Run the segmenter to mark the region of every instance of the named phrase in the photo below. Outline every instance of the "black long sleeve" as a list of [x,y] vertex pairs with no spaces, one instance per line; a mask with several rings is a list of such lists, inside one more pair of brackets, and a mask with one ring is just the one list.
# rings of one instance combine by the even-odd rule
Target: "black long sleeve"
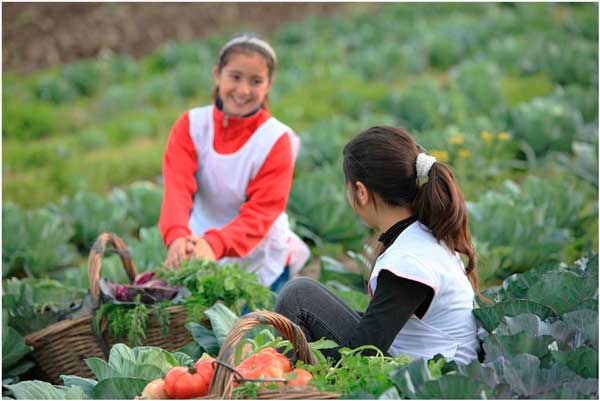
[[[397,276],[386,270],[381,270],[377,280],[377,287],[374,295],[358,326],[354,332],[343,346],[354,348],[367,344],[374,345],[385,353],[390,347],[398,333],[413,314],[420,318],[424,316],[434,295],[433,289],[424,284]],[[374,355],[374,352],[364,352],[363,355]]]

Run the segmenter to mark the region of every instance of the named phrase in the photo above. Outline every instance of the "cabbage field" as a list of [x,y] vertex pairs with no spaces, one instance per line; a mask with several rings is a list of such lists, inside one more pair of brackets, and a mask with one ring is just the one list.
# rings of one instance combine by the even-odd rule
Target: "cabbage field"
[[[426,151],[451,166],[469,204],[470,226],[477,252],[480,284],[494,305],[483,304],[474,312],[484,353],[481,360],[464,367],[440,357],[428,361],[361,356],[360,350],[346,350],[337,366],[324,359],[302,368],[312,373],[311,387],[347,398],[594,398],[598,398],[598,9],[597,3],[454,3],[406,4],[386,3],[378,8],[285,24],[268,38],[278,53],[279,67],[270,97],[273,115],[295,129],[302,141],[287,209],[294,229],[312,248],[311,266],[321,281],[359,310],[369,302],[364,290],[371,234],[347,205],[341,165],[341,148],[352,137],[371,125],[404,125]],[[220,45],[235,31],[230,29],[190,43],[168,43],[142,59],[104,52],[96,58],[50,68],[25,76],[4,72],[2,80],[2,281],[2,348],[3,396],[19,399],[133,399],[151,381],[164,377],[171,368],[196,361],[204,352],[216,357],[225,335],[248,303],[254,309],[272,309],[271,297],[237,267],[190,269],[174,274],[159,267],[167,256],[157,226],[162,196],[161,160],[171,125],[183,111],[210,102],[213,63]],[[154,271],[168,284],[186,286],[193,294],[182,303],[187,307],[191,344],[179,350],[143,349],[145,325],[153,318],[161,320],[166,305],[150,310],[105,307],[100,317],[113,322],[111,335],[125,344],[112,346],[108,362],[86,360],[90,376],[65,375],[52,385],[40,368],[25,337],[59,321],[91,313],[86,256],[100,233],[115,232],[128,246],[138,273]],[[102,277],[116,283],[130,282],[117,255],[102,260]],[[285,341],[266,329],[252,343],[256,353],[267,347],[286,347]],[[258,388],[243,384],[233,395],[256,398]],[[311,344],[315,355],[329,343]],[[212,330],[197,323],[210,320]],[[212,308],[218,299],[227,307]]]

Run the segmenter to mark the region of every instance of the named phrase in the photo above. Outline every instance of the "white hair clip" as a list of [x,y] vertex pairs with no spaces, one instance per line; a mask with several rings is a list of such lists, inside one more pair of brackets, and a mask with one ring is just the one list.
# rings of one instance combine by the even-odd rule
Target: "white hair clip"
[[416,160],[416,169],[418,178],[427,178],[431,169],[432,165],[436,162],[436,157],[430,156],[425,153],[419,153]]

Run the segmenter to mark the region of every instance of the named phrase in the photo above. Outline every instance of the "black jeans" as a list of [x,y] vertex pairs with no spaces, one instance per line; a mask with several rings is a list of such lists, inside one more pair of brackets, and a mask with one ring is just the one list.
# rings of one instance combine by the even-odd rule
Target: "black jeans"
[[[332,340],[342,346],[346,343],[358,326],[361,318],[359,313],[349,308],[346,304],[320,283],[310,278],[301,277],[292,280],[285,284],[277,297],[274,311],[285,316],[301,328],[309,342],[315,341],[324,337]],[[322,350],[323,355],[338,360],[340,356],[337,349]]]

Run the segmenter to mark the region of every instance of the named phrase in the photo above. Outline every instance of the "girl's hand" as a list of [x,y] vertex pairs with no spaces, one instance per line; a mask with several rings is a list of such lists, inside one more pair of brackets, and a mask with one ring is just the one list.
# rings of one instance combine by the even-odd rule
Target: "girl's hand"
[[187,241],[186,246],[186,256],[195,258],[204,259],[210,261],[215,261],[216,259],[215,255],[211,247],[207,241],[200,237],[191,235],[186,237]]
[[186,244],[188,241],[186,237],[181,237],[174,240],[170,245],[168,249],[167,257],[164,263],[167,266],[172,269],[178,269],[181,263],[185,259],[189,259],[189,255],[186,252]]

